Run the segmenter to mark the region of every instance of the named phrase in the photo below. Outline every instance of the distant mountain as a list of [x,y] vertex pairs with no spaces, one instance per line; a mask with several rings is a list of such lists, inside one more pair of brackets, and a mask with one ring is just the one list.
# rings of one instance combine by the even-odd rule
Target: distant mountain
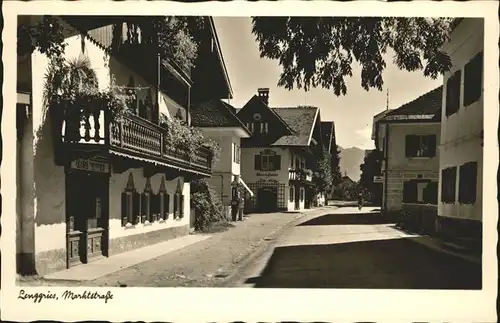
[[365,150],[357,147],[343,148],[339,146],[340,154],[340,169],[343,175],[346,173],[352,180],[357,181],[360,179],[361,171],[360,166],[364,161],[365,154]]

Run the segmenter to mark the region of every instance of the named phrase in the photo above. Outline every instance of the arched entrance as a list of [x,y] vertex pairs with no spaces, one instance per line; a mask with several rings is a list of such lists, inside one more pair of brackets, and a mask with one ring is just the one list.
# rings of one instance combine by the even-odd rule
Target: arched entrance
[[257,190],[257,209],[261,212],[276,212],[278,207],[277,198],[277,187],[262,187]]

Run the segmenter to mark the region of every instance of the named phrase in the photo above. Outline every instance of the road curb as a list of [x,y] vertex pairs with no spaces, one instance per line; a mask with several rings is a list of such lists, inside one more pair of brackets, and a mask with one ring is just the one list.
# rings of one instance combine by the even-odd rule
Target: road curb
[[[214,285],[214,287],[229,287],[228,285],[233,282],[240,272],[240,269],[245,267],[249,265],[252,261],[256,259],[266,252],[267,248],[266,242],[272,243],[276,238],[280,234],[288,228],[293,226],[297,224],[301,219],[309,215],[311,215],[310,212],[304,212],[294,218],[290,221],[280,226],[269,234],[267,235],[258,242],[253,249],[250,250],[242,256],[236,267],[233,270],[231,274],[224,278],[224,280],[219,282]],[[321,216],[327,214],[331,210],[324,210],[315,216]],[[339,208],[337,207],[327,207],[333,209]]]

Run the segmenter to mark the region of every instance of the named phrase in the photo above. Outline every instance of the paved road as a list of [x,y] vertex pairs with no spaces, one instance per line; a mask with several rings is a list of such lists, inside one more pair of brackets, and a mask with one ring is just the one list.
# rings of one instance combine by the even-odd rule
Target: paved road
[[364,288],[417,289],[481,289],[481,266],[429,248],[417,242],[422,237],[410,235],[397,229],[390,223],[385,223],[374,208],[366,208],[361,212],[351,206],[335,210],[325,216],[312,216],[301,219],[299,223],[287,230],[268,245],[266,250],[249,265],[239,271],[227,286],[234,287],[278,288]]

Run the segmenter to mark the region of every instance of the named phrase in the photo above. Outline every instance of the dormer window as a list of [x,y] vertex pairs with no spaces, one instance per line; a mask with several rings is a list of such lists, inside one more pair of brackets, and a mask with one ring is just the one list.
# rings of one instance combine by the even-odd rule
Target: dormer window
[[268,132],[268,124],[267,122],[264,122],[260,123],[260,133],[263,134],[267,134]]

